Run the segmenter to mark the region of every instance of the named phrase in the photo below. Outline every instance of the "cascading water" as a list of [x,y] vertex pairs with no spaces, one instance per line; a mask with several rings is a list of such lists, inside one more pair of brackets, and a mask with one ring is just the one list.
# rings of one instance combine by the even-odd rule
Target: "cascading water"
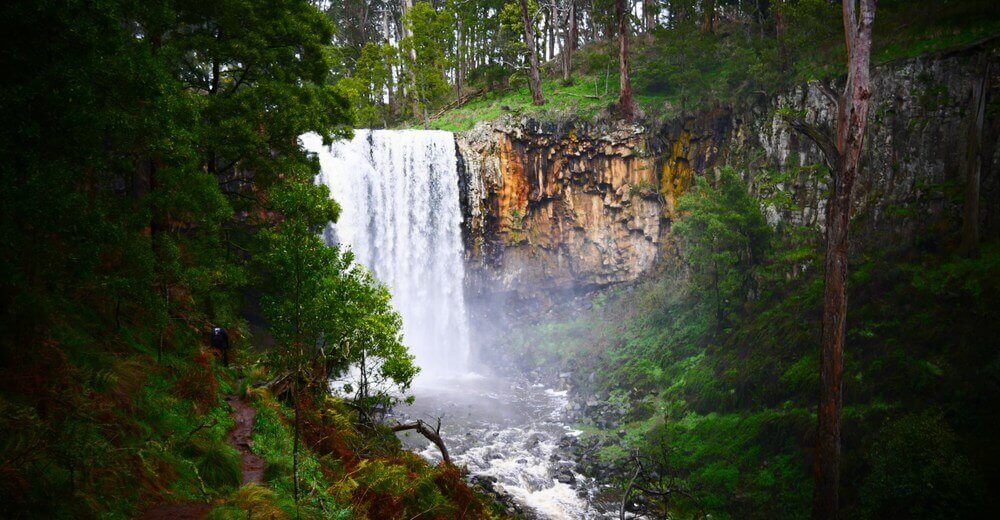
[[[350,246],[359,262],[390,288],[394,306],[403,318],[404,340],[423,371],[411,390],[417,398],[413,406],[392,411],[398,417],[441,418],[445,426],[442,433],[455,461],[480,477],[492,479],[513,498],[540,517],[552,519],[588,519],[600,517],[567,479],[583,483],[573,464],[558,453],[560,441],[577,433],[562,421],[567,401],[564,394],[522,381],[485,377],[468,372],[469,340],[463,288],[464,268],[460,228],[461,220],[456,152],[453,134],[439,131],[356,130],[354,138],[325,147],[318,135],[301,136],[305,147],[319,156],[322,171],[317,181],[326,184],[342,208],[340,219],[331,230],[333,241]],[[405,440],[430,459],[436,456],[436,449],[422,438]]]
[[341,216],[333,230],[337,242],[350,245],[358,260],[391,290],[395,309],[402,315],[404,340],[425,375],[456,373],[466,371],[469,355],[468,329],[463,289],[464,269],[460,230],[461,218],[455,143],[452,133],[441,131],[398,130],[356,130],[354,138],[325,147],[318,135],[303,136],[304,146],[319,155],[322,171],[317,181],[326,184],[342,208]]

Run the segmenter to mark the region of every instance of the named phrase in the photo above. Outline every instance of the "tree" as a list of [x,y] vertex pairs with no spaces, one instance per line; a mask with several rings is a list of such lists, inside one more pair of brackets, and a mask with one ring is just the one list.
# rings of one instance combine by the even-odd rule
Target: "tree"
[[635,111],[628,60],[628,38],[630,13],[626,8],[626,0],[616,0],[615,5],[619,47],[620,94],[618,104],[618,109],[621,116],[628,121],[634,120]]
[[813,140],[821,150],[831,171],[832,190],[826,209],[826,243],[822,323],[820,391],[814,470],[813,518],[830,520],[838,518],[840,449],[843,369],[847,306],[847,253],[852,191],[863,144],[870,98],[870,60],[873,24],[877,0],[854,0],[843,0],[842,15],[848,59],[848,75],[843,93],[838,98],[827,87],[822,90],[837,106],[836,137],[831,140],[826,131],[793,115],[785,114],[784,118],[791,126]]
[[[268,210],[266,196],[284,184],[310,184],[317,165],[300,148],[296,137],[309,131],[329,136],[348,123],[345,103],[330,83],[332,25],[308,0],[297,0],[208,2],[111,0],[104,2],[4,3],[0,23],[10,41],[0,63],[14,73],[5,77],[0,150],[9,160],[0,165],[4,181],[0,187],[0,365],[6,367],[58,353],[60,363],[37,381],[57,391],[38,409],[58,420],[32,444],[32,456],[45,461],[41,471],[19,468],[50,497],[67,496],[71,513],[48,514],[61,505],[47,504],[18,516],[108,515],[108,510],[94,510],[110,490],[126,496],[137,469],[131,464],[104,465],[135,453],[118,449],[131,426],[95,429],[97,386],[75,373],[83,351],[102,360],[93,370],[138,358],[136,375],[153,366],[146,349],[162,354],[166,373],[187,365],[201,344],[200,331],[209,322],[225,325],[238,334],[250,250]],[[135,448],[142,451],[169,438],[156,432],[136,438]],[[84,429],[93,433],[76,439],[73,454],[48,453]],[[100,415],[106,424],[129,419],[129,412]],[[28,396],[17,398],[29,410],[36,407]],[[46,475],[70,474],[67,484]],[[203,388],[215,399],[211,380]]]
[[278,219],[261,234],[256,256],[265,291],[262,301],[262,307],[276,341],[276,348],[269,353],[273,365],[287,375],[293,404],[293,472],[294,494],[298,497],[301,400],[310,394],[327,392],[330,377],[339,376],[353,366],[360,375],[357,401],[366,410],[378,405],[390,405],[391,390],[405,392],[417,371],[413,359],[401,342],[401,318],[392,310],[389,292],[362,268],[354,264],[352,255],[326,246],[319,233],[328,223],[336,220],[340,208],[329,197],[327,188],[306,181],[281,185],[270,194],[271,211]]
[[529,66],[529,84],[532,95],[532,102],[536,105],[545,105],[545,100],[541,91],[541,82],[539,72],[539,64],[533,27],[535,22],[529,12],[527,0],[519,0],[525,43],[527,45]]
[[444,73],[449,63],[445,50],[450,47],[453,37],[454,15],[449,9],[436,10],[429,2],[418,2],[406,11],[403,22],[408,34],[400,43],[402,54],[410,58],[406,61],[406,67],[410,74],[411,82],[409,90],[416,110],[416,116],[422,119],[426,128],[429,121],[428,111],[431,106],[436,106],[449,94],[450,88]]
[[684,256],[693,273],[693,284],[703,296],[701,300],[712,306],[715,315],[717,332],[724,329],[731,319],[755,293],[755,269],[763,262],[772,234],[759,205],[735,170],[727,167],[719,171],[718,179],[714,183],[704,176],[698,178],[695,187],[680,198],[678,209],[682,216],[674,225],[674,231],[684,244]]

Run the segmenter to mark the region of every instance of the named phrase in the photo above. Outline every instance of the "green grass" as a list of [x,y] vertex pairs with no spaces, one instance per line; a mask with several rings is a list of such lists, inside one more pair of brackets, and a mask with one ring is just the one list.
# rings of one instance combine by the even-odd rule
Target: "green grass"
[[[565,85],[561,79],[549,78],[543,81],[542,90],[547,102],[544,106],[533,106],[530,89],[526,86],[498,93],[489,93],[474,99],[458,109],[447,112],[430,122],[430,128],[453,131],[462,131],[473,127],[477,122],[494,120],[506,115],[527,115],[551,119],[573,117],[591,119],[615,103],[618,95],[618,73],[613,73],[607,77],[594,75],[576,77],[571,84]],[[665,98],[654,95],[639,95],[636,99],[641,106],[650,106],[662,103]]]

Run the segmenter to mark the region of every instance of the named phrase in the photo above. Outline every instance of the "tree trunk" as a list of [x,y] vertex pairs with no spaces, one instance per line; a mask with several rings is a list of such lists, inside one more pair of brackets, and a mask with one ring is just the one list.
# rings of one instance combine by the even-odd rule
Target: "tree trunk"
[[[385,104],[387,108],[387,112],[391,115],[393,113],[394,99],[394,67],[389,59],[385,65],[388,70],[388,75],[387,82],[385,86]],[[390,44],[391,39],[390,24],[389,18],[390,14],[387,7],[383,9],[382,20],[382,28],[383,44]]]
[[856,8],[859,0],[843,0],[843,13],[849,68],[847,83],[838,105],[836,144],[837,155],[827,160],[831,163],[833,187],[832,199],[827,203],[826,224],[826,250],[822,324],[821,369],[820,392],[814,473],[813,518],[825,520],[835,520],[839,514],[839,476],[844,344],[845,340],[847,303],[847,250],[852,191],[864,138],[870,96],[870,69],[871,32],[875,14],[876,0],[860,0],[860,14]]
[[597,41],[598,34],[597,33],[597,0],[590,0],[590,41],[595,42]]
[[[421,116],[420,103],[420,99],[418,95],[417,81],[414,69],[413,68],[417,61],[417,56],[411,40],[409,52],[410,62],[406,67],[410,78],[410,94],[412,98],[412,108],[413,116],[419,119]],[[403,0],[403,6],[402,15],[403,17],[413,8],[413,0]],[[412,33],[407,22],[401,19],[404,38],[412,38]]]
[[622,117],[628,121],[633,121],[635,116],[635,109],[629,71],[628,58],[629,11],[626,8],[626,0],[616,0],[616,6],[617,28],[619,44],[620,84],[620,93],[618,105],[619,112]]
[[570,51],[578,49],[579,35],[578,17],[577,4],[577,0],[570,0]]
[[786,28],[785,17],[782,9],[778,8],[775,12],[775,30],[778,47],[779,64],[782,72],[787,71],[789,60],[789,54],[786,33]]
[[643,28],[646,33],[651,33],[655,26],[658,4],[658,0],[643,0],[642,7],[643,5]]
[[714,33],[715,27],[716,7],[715,0],[704,0],[704,16],[702,29],[704,33]]
[[294,412],[293,437],[293,500],[297,503],[299,499],[299,460],[300,416],[300,408],[298,386],[299,371],[295,372],[292,394]]
[[564,82],[569,82],[571,74],[573,49],[575,45],[574,37],[575,27],[575,0],[568,0],[568,3],[565,21],[563,25],[564,41],[562,48],[562,58],[563,78]]
[[989,77],[989,63],[983,66],[982,76],[973,83],[965,153],[962,162],[966,176],[966,180],[963,213],[962,240],[959,249],[961,255],[969,257],[973,256],[977,253],[979,238],[979,213],[980,181],[983,157],[982,152],[983,130],[985,119],[985,111]]
[[533,32],[532,21],[528,11],[527,0],[519,0],[524,30],[525,41],[528,47],[530,71],[530,79],[529,83],[532,95],[532,102],[536,105],[542,105],[546,103],[541,91],[538,56]]
[[547,53],[544,60],[546,61],[554,57],[555,53],[554,38],[554,27],[553,20],[555,13],[555,8],[554,4],[550,4],[545,16],[545,21],[544,32],[545,36],[544,40],[547,47]]

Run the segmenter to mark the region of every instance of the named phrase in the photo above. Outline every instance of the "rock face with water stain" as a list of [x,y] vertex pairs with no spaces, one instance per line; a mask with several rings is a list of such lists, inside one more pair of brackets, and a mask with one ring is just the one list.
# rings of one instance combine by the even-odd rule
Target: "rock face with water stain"
[[[661,258],[672,256],[671,222],[680,217],[676,203],[698,176],[713,175],[717,167],[734,166],[746,180],[773,225],[801,225],[822,230],[828,175],[817,146],[782,123],[781,112],[792,111],[832,131],[835,110],[820,84],[812,82],[772,96],[745,101],[739,108],[715,108],[646,127],[573,121],[548,124],[513,118],[484,123],[458,137],[466,251],[470,262],[468,292],[472,297],[551,301],[567,291],[601,287],[634,280]],[[980,226],[983,236],[996,238],[1000,232],[1000,65],[995,46],[987,45],[887,64],[873,69],[869,125],[854,200],[852,249],[905,248],[932,239],[937,247],[950,247],[961,225],[962,189],[965,183],[963,156],[967,141],[971,88],[990,61],[992,74],[983,139]]]
[[529,121],[499,122],[481,126],[457,138],[462,161],[464,232],[471,281],[494,296],[501,293],[511,297],[537,296],[542,287],[551,295],[582,288],[600,287],[632,280],[653,265],[658,251],[662,210],[657,189],[658,175],[647,150],[646,133],[642,127],[623,125],[599,128],[571,125],[539,125]]

